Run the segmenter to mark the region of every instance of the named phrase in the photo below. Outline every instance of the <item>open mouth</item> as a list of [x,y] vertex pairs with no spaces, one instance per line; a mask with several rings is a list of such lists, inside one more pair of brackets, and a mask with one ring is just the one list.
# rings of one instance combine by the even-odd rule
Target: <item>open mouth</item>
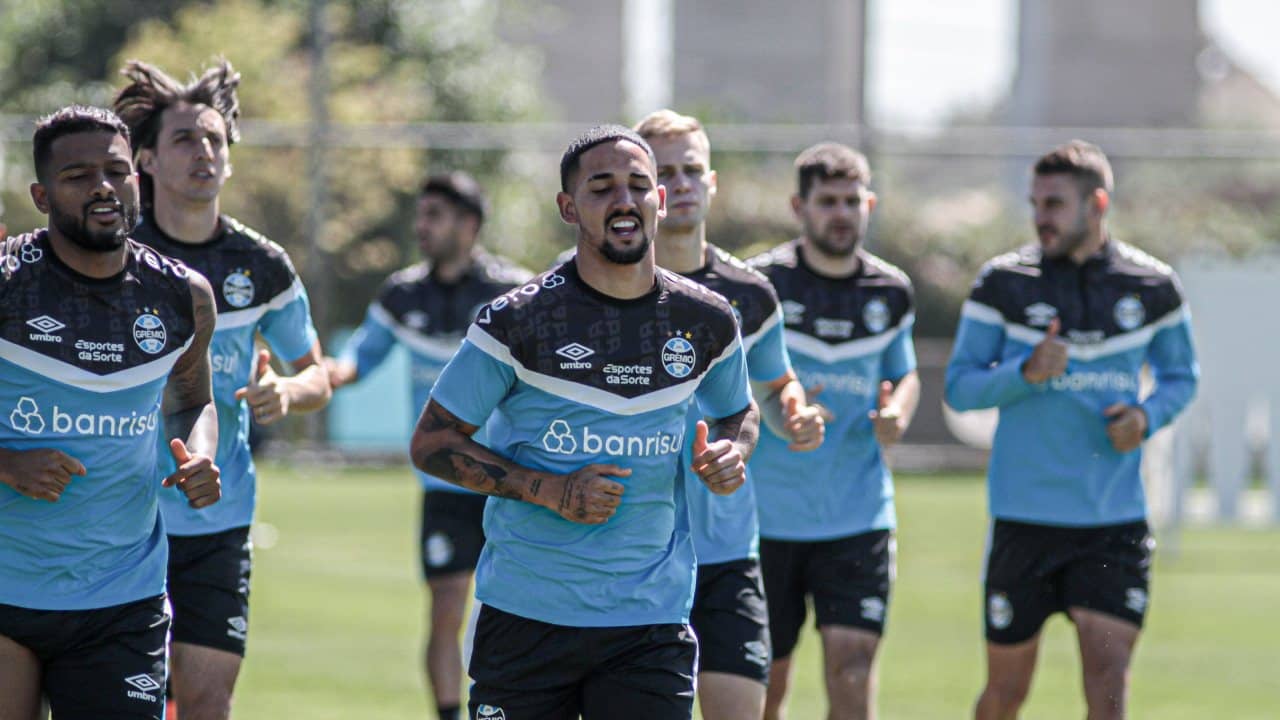
[[88,217],[103,224],[112,224],[119,220],[122,216],[122,207],[118,204],[96,204],[90,206],[87,213]]
[[636,236],[640,230],[640,223],[639,219],[632,216],[621,216],[610,221],[607,226],[610,232],[622,238],[631,238]]

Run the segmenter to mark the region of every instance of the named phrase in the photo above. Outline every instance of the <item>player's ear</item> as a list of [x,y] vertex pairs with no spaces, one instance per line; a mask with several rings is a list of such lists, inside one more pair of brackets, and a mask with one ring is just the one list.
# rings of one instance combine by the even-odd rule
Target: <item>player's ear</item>
[[1099,215],[1105,215],[1109,208],[1110,200],[1108,192],[1102,188],[1098,188],[1093,191],[1092,196],[1093,203],[1097,210]]
[[718,188],[718,176],[715,170],[711,170],[707,172],[708,195],[709,198],[714,198]]
[[562,191],[557,193],[556,200],[562,221],[568,224],[574,225],[578,224],[579,220],[575,204],[572,196],[568,193]]
[[228,161],[225,166],[223,177],[223,181],[230,179],[233,173],[233,164]]
[[136,154],[136,166],[138,171],[154,175],[155,154],[150,148],[140,148]]
[[803,210],[804,200],[799,194],[793,194],[790,199],[791,208],[796,218],[803,221]]
[[34,204],[41,214],[48,215],[50,211],[48,200],[47,190],[43,184],[36,182],[30,185],[29,189],[32,200]]
[[867,206],[868,212],[873,211],[877,203],[878,198],[875,192],[867,191],[866,196],[867,194]]
[[666,208],[667,192],[666,187],[662,185],[658,185],[657,188],[659,199],[659,205],[657,215],[658,220],[667,217],[667,206]]

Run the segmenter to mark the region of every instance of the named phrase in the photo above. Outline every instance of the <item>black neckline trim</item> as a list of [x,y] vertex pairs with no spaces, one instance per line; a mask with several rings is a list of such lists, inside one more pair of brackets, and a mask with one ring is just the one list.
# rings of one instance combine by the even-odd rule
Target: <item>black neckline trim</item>
[[131,268],[134,258],[134,252],[130,244],[131,240],[126,238],[125,245],[126,256],[124,268],[119,272],[104,278],[91,277],[76,270],[66,263],[56,252],[49,238],[47,229],[42,229],[36,233],[36,241],[50,258],[53,265],[61,272],[75,282],[86,285],[102,287],[120,284]]
[[578,270],[575,257],[570,259],[560,266],[559,270],[570,280],[574,282],[585,294],[603,303],[620,307],[630,307],[654,301],[665,289],[662,273],[655,268],[654,284],[650,290],[642,295],[631,299],[618,298],[604,293],[589,285],[581,276]]

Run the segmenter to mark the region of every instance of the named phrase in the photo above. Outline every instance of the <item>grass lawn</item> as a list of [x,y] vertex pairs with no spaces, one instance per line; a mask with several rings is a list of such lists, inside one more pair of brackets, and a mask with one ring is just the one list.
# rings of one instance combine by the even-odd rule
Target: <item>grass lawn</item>
[[[423,687],[419,656],[426,602],[416,554],[418,491],[407,470],[293,470],[263,466],[259,518],[262,541],[256,551],[249,655],[240,681],[234,716],[238,720],[388,718],[433,718]],[[1178,558],[1158,553],[1150,613],[1133,672],[1132,717],[1171,720],[1198,718],[1280,718],[1280,683],[1274,678],[1280,659],[1280,625],[1274,617],[1280,602],[1280,532],[1198,528],[1184,533]],[[983,486],[978,478],[959,476],[911,476],[899,478],[899,569],[880,666],[881,717],[934,719],[966,717],[983,675],[979,576],[986,529]],[[1083,718],[1077,656],[1070,626],[1059,616],[1048,624],[1027,718]],[[824,706],[817,637],[810,629],[798,649],[790,710],[796,720],[823,718]]]

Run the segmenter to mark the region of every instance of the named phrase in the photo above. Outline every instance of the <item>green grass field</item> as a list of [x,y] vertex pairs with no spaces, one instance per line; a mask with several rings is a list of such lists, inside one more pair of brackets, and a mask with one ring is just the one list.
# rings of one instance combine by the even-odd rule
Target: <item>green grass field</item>
[[[259,521],[267,527],[256,554],[250,648],[236,699],[236,720],[388,718],[432,718],[423,686],[419,656],[426,597],[417,572],[416,535],[418,491],[407,470],[288,470],[270,465],[263,467]],[[1280,622],[1280,532],[1197,528],[1182,535],[1179,557],[1158,554],[1150,613],[1133,672],[1132,717],[1168,720],[1214,718],[1280,718]],[[898,479],[899,573],[880,665],[880,711],[886,720],[966,717],[983,675],[979,578],[986,527],[983,486],[977,477],[909,476]],[[1059,616],[1049,624],[1026,718],[1083,718],[1076,650],[1069,625]],[[810,630],[799,646],[790,709],[795,720],[823,718],[824,704],[816,634]]]

